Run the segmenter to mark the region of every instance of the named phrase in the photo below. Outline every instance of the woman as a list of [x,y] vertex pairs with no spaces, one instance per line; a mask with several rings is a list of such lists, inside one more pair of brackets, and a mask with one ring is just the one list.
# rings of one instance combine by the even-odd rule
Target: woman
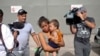
[[[38,24],[42,30],[39,34],[40,41],[43,49],[45,52],[49,52],[58,51],[60,49],[58,48],[52,48],[52,47],[48,45],[48,39],[49,37],[48,36],[50,35],[49,28],[49,23],[48,19],[43,16],[39,18]],[[64,46],[64,42],[63,39],[61,43],[59,43],[59,46]],[[48,54],[44,55],[47,56],[48,56]]]

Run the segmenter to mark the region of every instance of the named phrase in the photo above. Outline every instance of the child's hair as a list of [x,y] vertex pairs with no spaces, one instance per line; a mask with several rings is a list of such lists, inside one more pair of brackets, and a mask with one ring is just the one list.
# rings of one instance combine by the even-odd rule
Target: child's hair
[[53,23],[55,27],[57,27],[58,30],[59,28],[59,23],[57,19],[54,19],[49,22],[52,23]]
[[49,24],[49,21],[46,17],[42,16],[41,16],[38,21],[38,25],[41,27],[42,22],[46,22],[45,23]]

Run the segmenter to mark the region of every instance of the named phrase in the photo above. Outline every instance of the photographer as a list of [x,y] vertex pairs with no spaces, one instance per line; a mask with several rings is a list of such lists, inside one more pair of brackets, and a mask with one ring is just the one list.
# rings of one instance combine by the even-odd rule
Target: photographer
[[87,16],[87,13],[86,8],[82,7],[77,11],[77,16],[80,17],[81,21],[80,23],[70,25],[70,29],[73,34],[75,34],[74,43],[75,52],[75,56],[89,56],[90,54],[90,49],[91,49],[89,41],[92,29],[95,28],[95,22],[93,18]]
[[[6,50],[7,48],[7,50],[11,52],[14,44],[14,38],[9,28],[10,27],[6,27],[8,26],[2,23],[4,13],[3,12],[1,8],[0,10],[0,56],[6,56],[7,52]],[[4,48],[6,47],[6,49]],[[4,43],[3,44],[3,42],[4,42]],[[4,46],[4,44],[5,44],[5,45]]]

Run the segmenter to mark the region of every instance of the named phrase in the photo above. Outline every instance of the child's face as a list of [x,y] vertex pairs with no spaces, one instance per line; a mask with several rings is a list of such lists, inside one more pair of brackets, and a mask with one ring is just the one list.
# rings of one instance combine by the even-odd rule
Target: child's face
[[49,30],[49,24],[45,22],[42,22],[41,27],[41,28],[44,32],[48,32]]
[[56,30],[56,28],[53,23],[50,23],[49,26],[49,30],[52,31]]

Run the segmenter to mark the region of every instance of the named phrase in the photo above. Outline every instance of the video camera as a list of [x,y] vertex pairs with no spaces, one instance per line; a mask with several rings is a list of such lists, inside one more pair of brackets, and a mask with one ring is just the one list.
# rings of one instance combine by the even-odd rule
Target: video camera
[[81,9],[79,8],[72,8],[74,9],[70,10],[71,11],[64,16],[66,19],[66,24],[70,25],[80,23],[81,21],[80,17],[77,16],[77,12]]
[[[14,47],[18,47],[19,45],[19,43],[16,38],[18,38],[16,37],[20,34],[19,31],[15,30],[16,29],[22,29],[24,27],[24,23],[18,22],[13,22],[12,24],[8,24],[9,27],[11,31],[14,36],[14,43],[15,41]],[[15,36],[14,33],[17,33]]]
[[[8,25],[11,30],[13,34],[14,30],[15,29],[22,29],[24,27],[24,23],[18,22],[13,22],[12,24],[8,24]],[[18,33],[19,35],[19,32]]]

